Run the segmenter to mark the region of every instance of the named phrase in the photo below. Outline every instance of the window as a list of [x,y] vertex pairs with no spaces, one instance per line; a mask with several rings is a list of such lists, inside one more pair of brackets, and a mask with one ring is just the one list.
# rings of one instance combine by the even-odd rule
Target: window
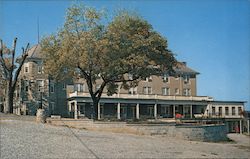
[[42,66],[37,65],[39,66],[37,67],[38,71],[38,74],[41,74],[42,72]]
[[175,75],[175,80],[179,80],[179,75]]
[[133,80],[133,75],[132,74],[128,74],[128,78],[129,80]]
[[64,89],[66,89],[66,84],[67,83],[63,82],[62,87]]
[[25,86],[25,91],[28,92],[29,88],[28,86]]
[[212,114],[214,117],[215,113],[215,107],[212,107]]
[[183,95],[188,96],[192,95],[191,94],[191,90],[189,89],[184,89],[183,91]]
[[146,78],[145,81],[148,82],[152,82],[152,76],[150,76]]
[[236,115],[235,111],[235,107],[232,107],[232,115]]
[[27,73],[29,72],[29,63],[25,63],[24,66],[24,72]]
[[53,93],[54,93],[55,89],[54,91],[54,85],[55,84],[51,83],[50,88],[50,92]]
[[169,82],[169,78],[167,74],[165,74],[162,76],[163,82]]
[[219,116],[222,116],[222,107],[219,107]]
[[100,89],[101,85],[99,84],[97,84],[96,87],[96,91]]
[[43,92],[44,86],[44,81],[42,80],[37,80],[37,88],[38,86],[37,90],[40,92]]
[[166,87],[163,87],[162,90],[162,95],[170,95],[170,89]]
[[131,95],[136,94],[137,94],[137,87],[133,88],[135,87],[129,89],[129,94],[133,94]]
[[84,90],[84,84],[81,84],[79,83],[74,85],[74,90],[78,92],[83,92]]
[[179,89],[177,88],[175,88],[175,95],[178,95],[179,93]]
[[146,94],[152,94],[152,88],[150,87],[143,87],[143,93]]
[[184,75],[184,84],[188,84],[190,81],[190,76],[188,75]]
[[242,115],[242,108],[240,107],[238,107],[238,115]]
[[227,107],[225,107],[225,115],[229,115],[229,108]]

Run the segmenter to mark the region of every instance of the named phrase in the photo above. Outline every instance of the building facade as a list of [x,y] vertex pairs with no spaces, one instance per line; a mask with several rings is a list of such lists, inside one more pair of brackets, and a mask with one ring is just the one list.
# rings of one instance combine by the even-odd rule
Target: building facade
[[[118,88],[118,93],[111,96],[107,96],[107,90],[104,90],[103,94],[98,106],[98,120],[131,120],[135,119],[139,120],[154,119],[173,119],[177,118],[188,119],[222,119],[226,122],[229,132],[238,131],[243,117],[242,113],[244,110],[244,102],[240,101],[215,101],[212,97],[204,96],[197,96],[197,82],[196,77],[199,73],[189,68],[185,62],[179,62],[175,70],[176,74],[171,76],[164,74],[161,76],[151,76],[144,80],[140,81],[137,87],[127,90]],[[82,118],[92,118],[93,110],[92,101],[88,91],[86,81],[80,79],[73,84],[75,85],[68,85],[67,90],[68,105],[69,115],[75,119]],[[100,83],[97,80],[96,88],[98,88]]]
[[53,80],[49,76],[44,73],[43,63],[43,59],[41,53],[41,49],[40,45],[35,45],[29,50],[28,55],[26,59],[19,76],[18,83],[15,94],[15,100],[14,111],[18,114],[31,115],[35,115],[38,108],[41,107],[45,109],[48,115],[55,114],[65,116],[67,115],[67,103],[66,86],[68,81],[58,82]]
[[[197,76],[199,73],[188,67],[185,62],[178,62],[177,66],[175,69],[175,75],[162,74],[162,76],[151,76],[139,82],[138,86],[127,90],[118,87],[118,93],[111,96],[107,96],[107,91],[105,88],[98,106],[98,120],[139,120],[156,119],[160,120],[181,118],[182,119],[223,119],[228,126],[229,132],[238,131],[243,118],[242,113],[244,110],[244,102],[240,101],[217,101],[210,97],[197,95]],[[93,118],[93,110],[92,101],[88,92],[86,81],[82,79],[75,80],[71,79],[60,82],[54,80],[44,73],[43,62],[40,45],[34,45],[29,51],[28,56],[21,70],[15,94],[14,111],[16,114],[31,115],[35,115],[38,108],[43,107],[46,111],[48,115],[60,115],[66,117],[71,117],[76,119],[81,118]],[[98,89],[101,81],[97,81],[94,87]],[[0,99],[0,104],[3,104],[3,99]],[[131,77],[127,75],[129,79]]]

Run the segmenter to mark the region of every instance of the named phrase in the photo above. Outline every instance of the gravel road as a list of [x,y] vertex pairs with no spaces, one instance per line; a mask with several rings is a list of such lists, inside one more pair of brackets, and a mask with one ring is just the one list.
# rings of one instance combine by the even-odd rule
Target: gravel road
[[[0,139],[1,143],[0,148],[0,158],[3,159],[8,158],[12,159],[17,158],[25,158],[23,159],[32,158],[70,158],[249,158],[250,154],[250,146],[246,140],[250,138],[242,135],[238,136],[230,135],[237,139],[237,142],[212,143],[192,141],[180,140],[172,138],[168,138],[161,136],[143,136],[124,134],[119,134],[107,132],[98,132],[75,129],[64,127],[59,127],[46,124],[41,124],[30,121],[6,119],[0,121],[0,132],[1,134]],[[242,145],[240,138],[244,138],[244,142]]]

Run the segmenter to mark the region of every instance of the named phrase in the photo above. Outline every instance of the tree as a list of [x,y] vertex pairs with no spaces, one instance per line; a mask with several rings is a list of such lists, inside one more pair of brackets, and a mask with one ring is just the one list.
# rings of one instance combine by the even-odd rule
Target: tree
[[[176,63],[174,56],[167,48],[167,40],[154,30],[150,24],[139,16],[125,11],[120,12],[113,18],[111,22],[105,21],[105,17],[102,11],[98,11],[92,8],[83,6],[78,6],[74,5],[68,9],[65,23],[61,30],[56,33],[44,38],[41,43],[43,53],[45,60],[45,70],[56,79],[61,79],[62,77],[75,76],[79,75],[85,79],[88,87],[89,92],[93,102],[94,114],[94,118],[97,119],[97,106],[105,87],[109,96],[116,93],[119,84],[125,89],[136,86],[140,80],[153,75],[162,75],[163,72],[173,72],[173,67]],[[99,89],[95,90],[94,86],[97,80],[102,80]],[[130,77],[128,79],[128,73]]]
[[16,63],[16,57],[15,59],[16,51],[16,46],[17,38],[15,38],[13,43],[13,47],[12,50],[9,49],[4,45],[2,40],[0,40],[0,82],[2,87],[5,88],[5,94],[4,92],[5,97],[5,101],[6,101],[4,109],[5,114],[6,113],[13,113],[13,103],[14,93],[18,78],[20,72],[23,64],[25,60],[28,55],[28,52],[29,44],[27,44],[26,49],[22,48],[22,56],[17,60],[19,60],[19,64]]

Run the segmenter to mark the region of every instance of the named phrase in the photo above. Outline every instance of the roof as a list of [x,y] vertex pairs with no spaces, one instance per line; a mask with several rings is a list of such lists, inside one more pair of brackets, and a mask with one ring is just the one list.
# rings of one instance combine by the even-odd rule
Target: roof
[[42,58],[41,49],[41,48],[40,44],[37,44],[35,45],[31,48],[28,50],[28,57],[26,58]]
[[177,65],[175,69],[174,67],[175,72],[178,73],[182,73],[195,74],[199,74],[199,72],[195,71],[192,69],[188,67],[187,68],[186,62],[177,62]]

